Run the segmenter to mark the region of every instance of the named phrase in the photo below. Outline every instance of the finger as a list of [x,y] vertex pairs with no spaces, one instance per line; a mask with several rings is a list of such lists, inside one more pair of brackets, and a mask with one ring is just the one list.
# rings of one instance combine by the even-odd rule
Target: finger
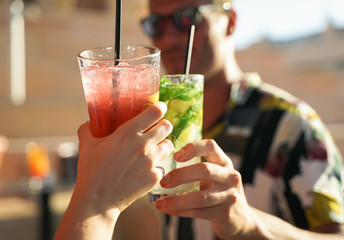
[[195,208],[184,210],[175,211],[167,208],[163,208],[159,209],[158,210],[166,214],[176,216],[190,218],[196,218],[208,220],[219,218],[219,215],[224,213],[224,212],[221,207],[223,206],[212,206],[214,207],[200,208]]
[[158,179],[157,183],[164,177],[165,173],[165,171],[163,167],[157,166],[155,167],[155,171],[158,177]]
[[174,148],[173,144],[170,140],[166,139],[165,139],[162,141],[156,146],[155,153],[156,156],[159,160],[160,161],[164,159],[170,154],[171,154]]
[[86,140],[95,138],[94,137],[92,133],[91,126],[91,125],[89,121],[86,122],[79,127],[77,132],[78,138],[80,143],[85,141]]
[[163,119],[160,121],[143,134],[144,136],[144,138],[148,139],[152,144],[156,145],[162,141],[171,133],[173,129],[173,125],[167,120],[165,119]]
[[213,139],[204,139],[206,140],[197,141],[199,142],[190,143],[185,146],[179,151],[174,154],[174,158],[176,161],[183,162],[191,159],[196,156],[200,157],[204,157],[208,162],[215,163],[222,166],[229,166],[230,168],[234,168],[231,161],[228,157],[217,144]]
[[210,215],[214,215],[214,211],[213,208],[208,208],[206,209],[191,209],[182,211],[174,211],[166,209],[157,209],[160,211],[168,215],[181,217],[188,218],[195,218],[207,220],[211,220],[212,219],[208,216]]
[[202,163],[196,164],[176,169],[168,173],[160,182],[161,186],[165,188],[172,188],[180,185],[197,181],[215,182],[222,183],[227,183],[229,174],[230,174],[227,168],[222,167],[216,164],[204,162]]
[[184,211],[192,209],[203,209],[221,205],[224,204],[230,204],[234,203],[237,199],[237,194],[226,194],[222,192],[217,192],[199,191],[197,192],[193,192],[181,195],[172,195],[161,198],[156,201],[156,206],[159,210],[170,211]]
[[132,131],[139,132],[143,132],[150,128],[151,127],[156,123],[163,117],[167,110],[167,108],[166,104],[162,102],[158,102],[149,106],[148,108],[136,116],[131,120],[130,120],[122,125],[119,129],[128,128],[128,129],[132,129]]

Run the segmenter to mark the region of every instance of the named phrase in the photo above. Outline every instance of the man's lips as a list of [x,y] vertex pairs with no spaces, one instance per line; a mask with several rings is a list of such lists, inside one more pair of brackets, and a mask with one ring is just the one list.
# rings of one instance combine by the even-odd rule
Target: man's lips
[[177,69],[179,69],[178,72],[182,70],[184,66],[185,62],[186,52],[186,48],[173,48],[163,51],[162,55],[162,59],[167,68],[171,69],[175,69],[172,71],[177,71]]
[[172,61],[180,61],[185,59],[186,54],[184,50],[177,49],[179,50],[169,50],[163,53],[162,56],[165,60]]

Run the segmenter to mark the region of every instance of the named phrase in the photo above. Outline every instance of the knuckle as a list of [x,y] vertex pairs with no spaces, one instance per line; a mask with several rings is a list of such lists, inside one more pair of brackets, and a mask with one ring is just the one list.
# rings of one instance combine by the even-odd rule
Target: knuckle
[[157,105],[154,104],[149,107],[149,108],[151,112],[151,114],[158,118],[162,118],[164,116],[164,112],[162,108]]
[[196,148],[193,143],[188,143],[188,144],[184,146],[184,149],[188,152],[193,153],[191,152],[195,152]]
[[236,191],[231,191],[231,192],[228,197],[228,201],[231,205],[237,203],[240,196],[239,195]]
[[213,171],[213,169],[212,165],[205,162],[206,163],[202,163],[203,169],[202,167],[203,172],[202,173],[204,176],[205,177],[207,178],[211,176]]
[[149,160],[153,157],[148,148],[148,146],[141,144],[140,143],[136,149],[136,151],[139,155],[141,159],[142,158],[144,162],[151,161]]
[[234,171],[230,174],[232,175],[230,176],[232,184],[235,186],[239,185],[241,181],[241,175],[238,171]]
[[149,160],[149,151],[150,153],[148,146],[146,144],[142,143],[137,143],[136,147],[134,149],[136,150],[134,150],[135,152],[139,157],[144,159],[145,160]]
[[206,206],[210,203],[211,203],[212,196],[210,192],[205,192],[203,193],[202,194],[202,195],[200,199],[201,199],[200,202],[201,200],[200,204]]
[[146,163],[144,164],[147,169],[153,169],[154,168],[154,164],[152,160],[147,157],[145,157],[144,162]]
[[211,139],[207,139],[206,141],[206,145],[209,150],[212,151],[216,150],[217,148],[217,144],[215,140]]
[[160,122],[160,124],[163,128],[165,131],[170,132],[172,131],[173,127],[171,123],[167,120],[166,119],[162,119]]
[[224,198],[226,205],[231,206],[237,202],[239,197],[239,195],[238,195],[236,190],[232,188],[230,188],[223,192],[223,193],[225,196]]
[[164,141],[167,146],[166,145],[168,153],[168,154],[172,152],[174,148],[174,146],[171,140],[167,139],[164,140]]
[[139,137],[139,133],[135,131],[129,130],[127,129],[132,129],[132,126],[125,126],[129,128],[126,129],[122,128],[117,129],[119,130],[121,130],[117,132],[119,136],[120,140],[122,137],[122,139],[130,141]]

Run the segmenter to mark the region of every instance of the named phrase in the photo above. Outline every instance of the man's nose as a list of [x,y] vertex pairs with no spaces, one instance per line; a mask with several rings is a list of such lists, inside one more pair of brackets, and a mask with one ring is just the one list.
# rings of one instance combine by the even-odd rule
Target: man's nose
[[162,37],[161,35],[161,40],[165,41],[176,42],[182,42],[183,37],[185,34],[186,33],[182,32],[176,28],[176,27],[173,23],[171,19],[169,19],[166,23],[164,27]]

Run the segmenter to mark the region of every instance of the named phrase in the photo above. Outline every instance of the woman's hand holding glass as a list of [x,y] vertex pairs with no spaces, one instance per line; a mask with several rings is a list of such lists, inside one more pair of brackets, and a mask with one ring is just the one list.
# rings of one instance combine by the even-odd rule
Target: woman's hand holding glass
[[115,207],[122,211],[131,203],[138,198],[146,194],[162,177],[161,169],[155,167],[156,164],[173,150],[173,146],[171,142],[165,138],[172,130],[171,124],[166,120],[160,120],[166,111],[166,105],[161,102],[150,107],[132,120],[124,124],[120,127],[110,136],[103,138],[93,138],[88,122],[81,126],[78,133],[80,144],[80,157],[78,165],[78,177],[76,185],[76,190],[90,198],[98,197],[104,208],[110,209]]
[[111,239],[113,228],[120,213],[134,201],[144,195],[154,186],[158,183],[163,176],[161,169],[155,167],[159,162],[172,152],[173,146],[171,142],[165,139],[172,131],[172,125],[166,120],[161,120],[166,111],[166,105],[162,103],[157,103],[150,106],[144,111],[118,128],[115,132],[105,138],[95,138],[92,134],[89,121],[82,125],[78,131],[79,143],[79,154],[76,185],[68,208],[61,223],[55,239]]

